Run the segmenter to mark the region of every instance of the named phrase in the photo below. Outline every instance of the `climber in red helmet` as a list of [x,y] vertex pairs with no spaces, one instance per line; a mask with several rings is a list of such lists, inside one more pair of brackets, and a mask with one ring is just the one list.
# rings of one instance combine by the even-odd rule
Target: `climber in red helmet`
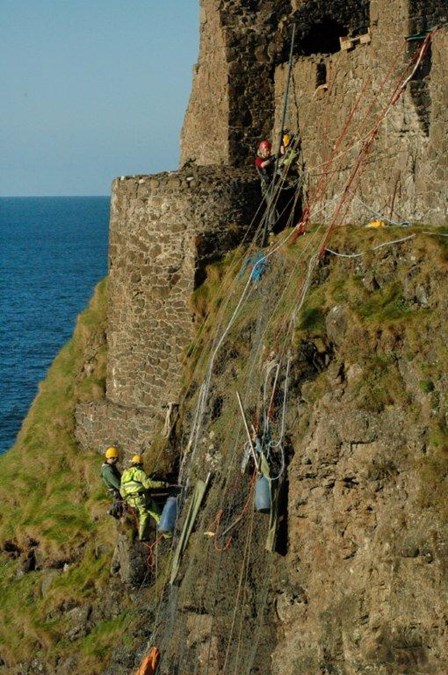
[[276,162],[276,157],[272,152],[272,148],[271,143],[267,140],[263,140],[258,144],[257,155],[254,162],[258,173],[261,179],[261,191],[267,206],[267,210],[266,214],[268,231],[271,233],[274,224],[278,218],[278,214],[275,208],[272,197],[272,184]]
[[268,140],[264,140],[259,143],[255,165],[262,180],[262,187],[267,184],[268,188],[271,179],[272,179],[275,163],[275,155],[272,154],[272,148],[271,144]]

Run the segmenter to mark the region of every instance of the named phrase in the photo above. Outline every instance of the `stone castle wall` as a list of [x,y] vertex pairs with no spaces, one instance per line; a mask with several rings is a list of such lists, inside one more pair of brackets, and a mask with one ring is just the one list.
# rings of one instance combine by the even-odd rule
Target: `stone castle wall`
[[248,158],[253,156],[253,149],[259,138],[271,134],[274,108],[273,60],[277,50],[276,36],[281,8],[290,3],[269,1],[248,3],[239,1],[201,0],[200,35],[200,47],[199,58],[194,73],[191,95],[181,135],[181,163],[191,160],[203,165],[223,163],[238,166],[249,165]]
[[[404,38],[418,25],[410,15],[411,7],[406,3],[371,0],[369,9],[368,42],[364,43],[355,40],[351,49],[328,53],[322,52],[329,47],[315,40],[314,53],[299,55],[293,64],[291,93],[288,103],[287,126],[300,135],[306,194],[312,206],[323,220],[363,224],[379,216],[398,222],[445,224],[448,218],[448,195],[445,188],[448,178],[448,118],[447,107],[448,45],[446,29],[434,35],[430,49],[398,101],[390,105],[398,84],[407,75],[406,67],[413,53],[422,46],[423,41],[406,42]],[[287,70],[283,64],[276,69],[276,111],[275,132],[279,131]],[[348,187],[344,207],[339,218],[334,214],[340,199]],[[368,148],[369,135],[377,126],[378,133]]]
[[[448,215],[446,183],[448,178],[447,73],[447,26],[443,27],[433,38],[431,47],[397,103],[386,114],[353,183],[350,176],[360,153],[364,154],[362,144],[385,111],[401,73],[422,41],[406,41],[407,36],[426,30],[446,21],[448,14],[445,0],[335,0],[325,3],[312,0],[229,2],[201,0],[201,47],[181,140],[181,161],[193,160],[201,164],[224,162],[237,166],[251,165],[258,141],[266,136],[276,144],[284,107],[286,78],[293,21],[296,25],[291,84],[287,104],[286,126],[302,138],[301,170],[305,180],[305,196],[310,199],[320,219],[332,220],[337,198],[347,186],[356,193],[342,211],[347,222],[363,223],[381,214],[397,222],[407,221],[440,224],[446,222]],[[352,49],[342,49],[340,38],[353,38]],[[336,157],[330,168],[326,165],[331,157]],[[368,41],[359,41],[360,36],[368,36]]]
[[204,277],[206,265],[237,245],[250,227],[260,194],[257,179],[246,169],[198,167],[189,170],[150,176],[130,177],[114,181],[112,192],[109,255],[108,362],[106,400],[100,403],[84,404],[77,409],[77,436],[83,447],[116,443],[133,451],[146,446],[163,421],[167,404],[178,400],[181,381],[183,352],[192,339],[194,326],[191,308],[191,294]]

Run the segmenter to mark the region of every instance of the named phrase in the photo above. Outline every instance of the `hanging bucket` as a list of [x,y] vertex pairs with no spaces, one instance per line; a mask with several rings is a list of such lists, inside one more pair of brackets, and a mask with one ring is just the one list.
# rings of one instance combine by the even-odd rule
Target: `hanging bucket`
[[158,527],[158,531],[163,533],[166,532],[173,532],[175,524],[177,513],[177,499],[174,497],[168,497],[163,509]]
[[255,492],[255,507],[257,511],[266,513],[270,512],[271,506],[271,499],[270,482],[265,476],[261,475],[258,479],[256,483]]

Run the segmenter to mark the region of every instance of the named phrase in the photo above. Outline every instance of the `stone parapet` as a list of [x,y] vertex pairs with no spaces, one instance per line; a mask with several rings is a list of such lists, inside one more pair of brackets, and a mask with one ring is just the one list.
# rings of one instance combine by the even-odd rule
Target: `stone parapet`
[[122,459],[133,454],[142,452],[149,448],[153,437],[154,428],[159,428],[162,420],[151,415],[147,409],[125,408],[104,400],[77,405],[75,416],[75,433],[78,443],[84,448],[92,448],[102,453],[111,445],[118,447],[125,453]]

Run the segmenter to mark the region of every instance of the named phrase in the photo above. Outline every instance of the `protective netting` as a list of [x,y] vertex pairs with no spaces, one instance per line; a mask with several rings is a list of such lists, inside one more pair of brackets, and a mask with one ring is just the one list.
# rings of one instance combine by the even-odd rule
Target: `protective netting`
[[[282,365],[275,349],[267,351],[266,332],[275,327],[275,312],[281,293],[287,261],[281,259],[266,271],[260,284],[250,289],[241,315],[228,333],[225,349],[227,356],[215,360],[203,412],[196,435],[196,447],[192,450],[185,478],[191,486],[204,472],[212,474],[210,488],[189,543],[188,555],[182,564],[176,587],[167,591],[166,608],[161,618],[163,639],[158,641],[162,653],[161,672],[233,672],[266,672],[262,654],[267,658],[273,635],[268,598],[274,558],[265,548],[269,524],[269,514],[255,512],[254,502],[256,474],[252,455],[247,459],[248,445],[252,444],[258,456],[257,441],[267,458],[274,476],[281,475],[284,465],[284,405],[287,383],[287,361]],[[235,391],[240,393],[252,439],[248,438]],[[265,285],[278,290],[265,295]],[[280,339],[278,348],[285,348]]]

